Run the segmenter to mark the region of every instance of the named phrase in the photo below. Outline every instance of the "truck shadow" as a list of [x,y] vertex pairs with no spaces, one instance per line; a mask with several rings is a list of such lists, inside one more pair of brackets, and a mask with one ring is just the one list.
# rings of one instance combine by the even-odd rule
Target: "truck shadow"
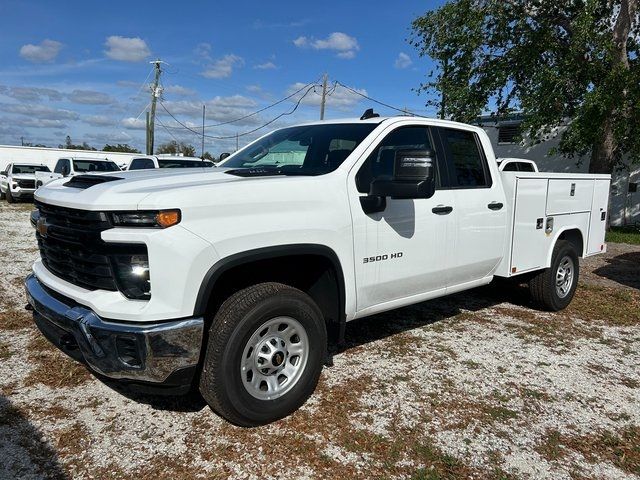
[[66,480],[71,478],[65,471],[59,461],[57,452],[48,442],[43,439],[43,433],[28,420],[23,413],[6,398],[0,395],[0,478],[45,478],[53,480]]
[[474,312],[506,302],[520,306],[533,308],[529,295],[528,288],[507,282],[499,282],[471,290],[424,302],[357,320],[347,323],[346,329],[345,344],[337,349],[337,353],[341,353],[350,349],[410,330],[448,319],[465,312]]
[[595,269],[593,273],[600,276],[635,289],[640,289],[640,252],[629,252],[609,258],[605,258],[606,265]]

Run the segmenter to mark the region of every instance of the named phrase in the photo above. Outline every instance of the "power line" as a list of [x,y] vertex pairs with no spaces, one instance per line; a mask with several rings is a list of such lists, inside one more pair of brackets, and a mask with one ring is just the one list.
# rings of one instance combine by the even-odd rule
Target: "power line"
[[[294,107],[290,111],[282,113],[264,124],[249,131],[239,133],[229,136],[220,136],[204,135],[207,138],[222,140],[245,136],[253,133],[273,123],[282,117],[293,114],[298,108],[302,101],[315,87],[315,85],[311,85],[297,101]],[[184,124],[173,115],[166,107],[162,101],[160,104],[167,114],[171,116],[176,122],[184,128],[201,137],[202,134]],[[172,128],[180,128],[178,127],[169,127]]]
[[338,81],[336,81],[336,85],[339,85],[351,92],[364,98],[368,100],[383,106],[390,109],[407,114],[419,117],[427,118],[426,116],[417,114],[406,109],[398,108],[368,96],[352,88],[345,85]]

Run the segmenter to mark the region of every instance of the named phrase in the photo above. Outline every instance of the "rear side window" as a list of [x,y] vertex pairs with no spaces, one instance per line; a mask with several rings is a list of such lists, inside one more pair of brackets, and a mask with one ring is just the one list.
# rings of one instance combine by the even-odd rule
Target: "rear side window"
[[129,170],[147,169],[151,169],[155,168],[155,166],[153,160],[148,158],[135,158],[131,163],[129,167]]
[[362,193],[369,193],[371,182],[376,179],[383,178],[391,178],[393,175],[395,157],[397,150],[433,150],[427,126],[408,126],[398,128],[387,135],[380,143],[363,164],[356,177],[357,190]]
[[56,173],[63,174],[63,170],[66,164],[68,170],[70,163],[68,159],[59,159],[55,166],[54,171]]
[[480,148],[477,137],[473,132],[461,130],[449,129],[441,129],[440,133],[447,157],[447,162],[449,166],[452,187],[457,188],[479,188],[491,186],[491,180],[483,153]]

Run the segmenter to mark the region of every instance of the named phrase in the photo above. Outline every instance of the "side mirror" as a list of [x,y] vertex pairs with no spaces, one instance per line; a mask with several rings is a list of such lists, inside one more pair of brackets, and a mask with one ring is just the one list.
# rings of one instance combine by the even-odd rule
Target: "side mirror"
[[70,172],[70,169],[67,165],[63,166],[61,170],[61,175],[62,173],[63,177],[67,177],[68,176]]
[[225,159],[231,155],[230,153],[226,152],[220,154],[219,161],[221,161]]
[[2,171],[1,170],[0,175],[5,176],[7,175],[7,171],[5,170],[6,171]]
[[435,192],[435,156],[432,150],[400,150],[396,152],[394,163],[394,173],[392,179],[377,179],[372,182],[370,189],[370,196],[387,197],[402,199],[430,198]]

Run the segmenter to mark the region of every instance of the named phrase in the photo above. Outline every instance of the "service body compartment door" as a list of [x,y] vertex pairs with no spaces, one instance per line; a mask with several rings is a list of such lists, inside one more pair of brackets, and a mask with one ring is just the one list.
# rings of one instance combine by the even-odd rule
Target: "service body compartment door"
[[546,212],[548,216],[558,215],[572,213],[589,212],[591,208],[594,180],[556,179],[550,179],[548,186],[548,198]]
[[594,186],[589,231],[589,235],[587,247],[587,255],[599,253],[604,249],[606,226],[606,219],[609,195],[610,180],[605,180],[597,179]]
[[545,231],[545,223],[546,217],[545,212],[548,180],[544,178],[518,178],[516,186],[514,219],[513,226],[513,235],[511,257],[511,272],[516,274],[545,267],[546,257],[548,250],[548,241]]

